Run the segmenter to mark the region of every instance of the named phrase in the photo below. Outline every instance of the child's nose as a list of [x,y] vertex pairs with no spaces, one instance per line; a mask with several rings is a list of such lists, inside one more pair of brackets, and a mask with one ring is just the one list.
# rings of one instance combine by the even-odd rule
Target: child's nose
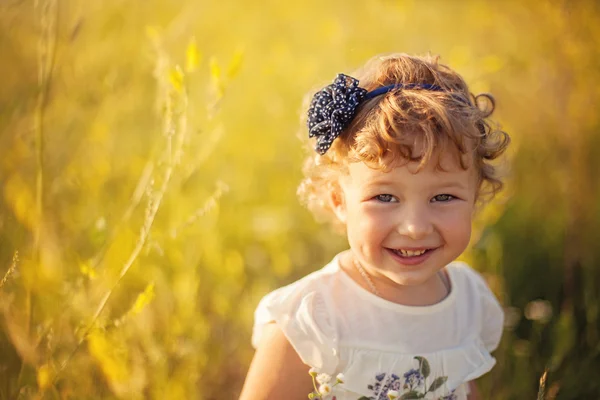
[[398,227],[398,232],[403,235],[409,237],[414,240],[417,240],[425,238],[433,232],[433,225],[431,221],[429,213],[422,207],[416,206],[406,206],[403,213],[399,216]]

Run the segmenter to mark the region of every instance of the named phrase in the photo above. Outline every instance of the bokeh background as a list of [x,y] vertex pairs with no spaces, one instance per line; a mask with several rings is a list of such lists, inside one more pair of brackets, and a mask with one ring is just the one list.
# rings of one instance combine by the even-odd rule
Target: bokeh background
[[464,76],[474,93],[492,92],[498,101],[495,118],[512,137],[506,191],[480,213],[473,245],[464,258],[481,271],[506,308],[507,325],[494,370],[478,382],[484,399],[536,399],[543,371],[547,370],[543,399],[600,399],[600,179],[600,101],[600,7],[596,1],[411,1],[373,0],[236,1],[106,0],[102,1],[4,0],[0,8],[0,399],[237,399],[253,351],[249,344],[254,309],[263,294],[320,267],[345,246],[344,240],[319,223],[295,200],[304,151],[298,136],[302,98],[307,91],[330,82],[339,71],[349,73],[373,55],[386,52],[435,53]]

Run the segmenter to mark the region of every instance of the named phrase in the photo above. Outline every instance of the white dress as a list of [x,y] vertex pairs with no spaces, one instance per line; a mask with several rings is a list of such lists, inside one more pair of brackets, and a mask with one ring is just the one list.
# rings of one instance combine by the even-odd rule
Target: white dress
[[490,354],[498,345],[503,329],[503,312],[498,302],[480,275],[463,262],[454,262],[446,266],[451,286],[450,294],[439,303],[429,306],[407,306],[394,303],[376,296],[359,285],[339,267],[339,255],[323,268],[287,286],[277,289],[264,297],[256,308],[252,343],[255,348],[260,341],[264,325],[273,322],[277,323],[304,363],[323,373],[333,376],[343,372],[344,382],[333,387],[333,392],[323,399],[350,400],[366,399],[388,400],[387,391],[395,390],[408,399],[466,399],[468,382],[488,372],[495,365],[495,360]]

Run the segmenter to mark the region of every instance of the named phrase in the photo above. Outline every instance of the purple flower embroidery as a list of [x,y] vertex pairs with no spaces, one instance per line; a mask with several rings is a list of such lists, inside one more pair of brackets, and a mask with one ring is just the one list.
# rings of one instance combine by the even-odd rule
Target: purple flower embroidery
[[[430,378],[431,368],[426,358],[419,356],[413,357],[419,364],[418,369],[411,369],[403,374],[404,381],[403,392],[401,399],[416,399],[425,398],[428,393],[433,393],[440,388],[444,386],[448,378],[447,376],[438,376],[425,388],[425,379]],[[393,397],[395,400],[400,393],[401,380],[399,376],[395,374],[380,373],[376,375],[374,383],[367,386],[372,395],[368,397],[364,396],[357,400],[388,400]],[[437,400],[458,400],[453,390],[450,394],[437,398]],[[393,392],[388,396],[389,391]]]
[[399,391],[401,386],[400,377],[395,374],[385,375],[387,374],[384,373],[376,375],[374,384],[368,385],[368,389],[374,394],[368,398],[371,400],[388,400],[387,394],[389,390],[394,390]]
[[452,392],[450,394],[439,398],[439,400],[457,400],[457,396],[455,394],[453,389]]
[[424,383],[424,377],[421,373],[421,372],[415,369],[410,370],[404,374],[405,382],[405,388],[410,388],[408,389],[412,390],[420,386]]

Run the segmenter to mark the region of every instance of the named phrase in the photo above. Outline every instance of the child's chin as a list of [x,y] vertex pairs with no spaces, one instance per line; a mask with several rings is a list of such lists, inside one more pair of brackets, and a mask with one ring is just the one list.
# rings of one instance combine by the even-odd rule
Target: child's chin
[[426,284],[434,277],[429,274],[424,273],[424,271],[413,271],[410,273],[403,273],[391,274],[387,277],[393,282],[399,286],[408,286],[417,287]]

